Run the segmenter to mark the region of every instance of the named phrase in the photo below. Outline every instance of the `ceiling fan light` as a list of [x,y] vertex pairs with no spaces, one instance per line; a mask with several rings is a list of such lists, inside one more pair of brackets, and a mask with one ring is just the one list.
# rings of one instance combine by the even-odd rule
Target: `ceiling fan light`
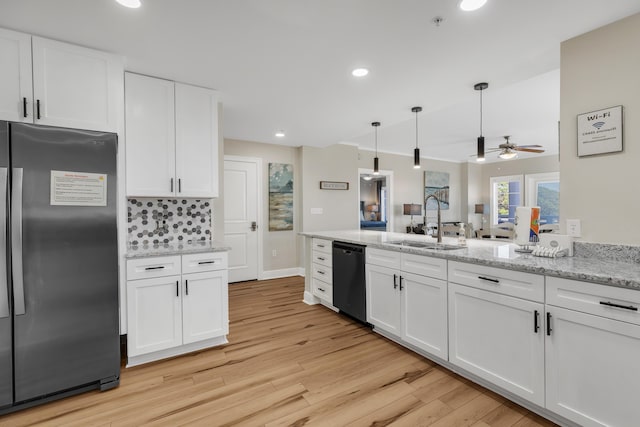
[[500,158],[505,160],[509,160],[517,157],[517,152],[511,149],[507,148],[508,149],[503,150],[499,155]]

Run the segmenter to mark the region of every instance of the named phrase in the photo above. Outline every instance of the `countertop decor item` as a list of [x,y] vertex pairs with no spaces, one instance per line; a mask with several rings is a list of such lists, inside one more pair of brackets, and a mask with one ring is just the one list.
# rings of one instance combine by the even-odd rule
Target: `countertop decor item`
[[416,215],[421,215],[421,209],[422,209],[420,204],[403,204],[403,214],[406,215],[410,215],[411,217],[410,224],[411,232],[409,233],[414,233],[413,229],[414,229],[415,226],[413,220],[413,216]]
[[617,106],[586,113],[581,114],[577,116],[578,157],[608,153],[619,152],[623,151],[623,106]]

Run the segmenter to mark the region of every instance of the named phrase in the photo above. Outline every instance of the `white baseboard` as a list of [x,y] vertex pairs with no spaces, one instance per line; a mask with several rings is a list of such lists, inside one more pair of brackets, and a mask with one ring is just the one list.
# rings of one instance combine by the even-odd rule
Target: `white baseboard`
[[192,352],[228,343],[226,335],[222,336],[184,345],[149,353],[136,356],[129,356],[126,366],[127,368],[150,362],[151,362]]
[[295,276],[300,276],[304,277],[304,270],[298,267],[294,267],[296,268],[291,268],[275,270],[265,271],[261,274],[260,280],[266,280],[286,277]]
[[311,293],[312,292],[305,291],[304,294],[303,298],[303,302],[309,305],[315,305],[320,303],[320,300]]

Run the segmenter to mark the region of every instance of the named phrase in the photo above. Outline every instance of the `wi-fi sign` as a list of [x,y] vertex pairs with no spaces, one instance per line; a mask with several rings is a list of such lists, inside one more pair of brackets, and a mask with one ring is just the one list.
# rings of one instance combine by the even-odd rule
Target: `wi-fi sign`
[[593,123],[592,126],[598,129],[598,130],[603,126],[605,125],[605,122],[600,121],[600,122]]

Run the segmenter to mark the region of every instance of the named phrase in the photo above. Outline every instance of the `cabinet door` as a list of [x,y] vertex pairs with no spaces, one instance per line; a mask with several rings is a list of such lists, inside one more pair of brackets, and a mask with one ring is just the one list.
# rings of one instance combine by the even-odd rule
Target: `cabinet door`
[[400,291],[399,288],[399,271],[370,264],[366,264],[366,285],[367,321],[376,327],[391,333],[399,337],[401,336]]
[[[33,36],[32,40],[33,58],[34,123],[56,126],[103,131],[117,132],[119,106],[122,101],[122,79],[123,67],[122,60],[116,56],[99,51]],[[38,117],[38,100],[40,107],[40,117]]]
[[0,69],[0,120],[27,122],[33,122],[32,95],[31,35],[3,29],[0,29],[0,55],[2,62]]
[[127,195],[143,197],[174,197],[176,188],[175,172],[174,82],[130,73],[125,73],[126,159]]
[[135,356],[182,345],[182,310],[180,290],[180,276],[167,276],[158,278],[127,281],[128,342],[128,356]]
[[228,297],[227,270],[220,270],[210,272],[189,274],[183,275],[184,294],[183,292],[183,340],[184,344],[195,342],[228,334]]
[[[449,283],[449,358],[450,362],[540,406],[544,406],[544,333],[542,325],[544,305],[538,303],[465,286]],[[534,328],[537,321],[538,329]]]
[[402,272],[402,287],[401,291],[402,305],[402,336],[403,340],[419,348],[446,360],[448,356],[447,317],[447,281],[435,279],[413,274]]
[[216,92],[208,89],[176,83],[175,88],[176,163],[177,195],[184,197],[198,197],[209,198],[218,196],[218,102]]
[[637,401],[640,394],[640,371],[636,368],[640,357],[640,326],[565,309],[547,306],[551,319],[551,330],[546,343],[546,408],[584,426],[637,426],[640,419],[640,406]]

